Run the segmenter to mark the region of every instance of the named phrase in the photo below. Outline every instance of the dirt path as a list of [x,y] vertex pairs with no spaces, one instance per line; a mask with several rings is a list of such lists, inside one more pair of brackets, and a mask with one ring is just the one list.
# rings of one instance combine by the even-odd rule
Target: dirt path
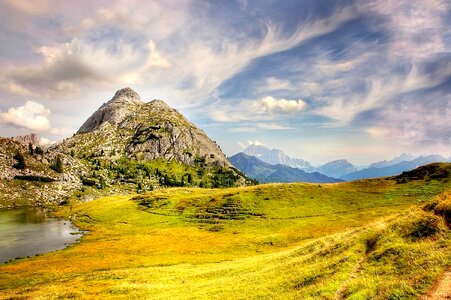
[[440,278],[436,285],[434,287],[427,295],[422,298],[424,300],[440,300],[451,299],[451,269],[448,269]]
[[358,276],[358,275],[363,268],[363,266],[366,261],[366,256],[364,257],[362,257],[356,264],[353,270],[347,280],[344,281],[337,290],[335,295],[335,299],[340,300],[344,299],[343,297],[343,293],[344,293],[350,281]]

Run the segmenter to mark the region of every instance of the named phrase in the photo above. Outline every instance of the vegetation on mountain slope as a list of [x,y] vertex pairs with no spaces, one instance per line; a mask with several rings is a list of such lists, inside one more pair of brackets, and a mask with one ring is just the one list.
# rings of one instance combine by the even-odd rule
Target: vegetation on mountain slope
[[143,195],[109,197],[84,203],[71,202],[58,211],[59,215],[69,217],[82,229],[90,231],[79,243],[61,251],[15,261],[0,267],[0,298],[18,297],[41,298],[153,298],[157,299],[178,298],[210,298],[342,299],[395,299],[414,298],[426,293],[443,270],[451,265],[451,234],[443,219],[450,200],[451,180],[440,170],[451,170],[451,164],[442,164],[420,179],[411,177],[367,180],[334,184],[272,184],[240,188],[208,189],[178,188],[154,191]]
[[137,93],[128,88],[118,91],[112,99],[100,107],[82,126],[74,136],[52,146],[44,152],[40,148],[31,146],[11,139],[1,139],[0,176],[0,207],[8,207],[30,205],[41,205],[64,202],[71,195],[83,200],[89,200],[100,196],[136,192],[144,192],[159,188],[178,186],[212,188],[219,188],[254,184],[255,182],[233,167],[228,161],[218,145],[203,132],[178,112],[159,99],[144,104]]

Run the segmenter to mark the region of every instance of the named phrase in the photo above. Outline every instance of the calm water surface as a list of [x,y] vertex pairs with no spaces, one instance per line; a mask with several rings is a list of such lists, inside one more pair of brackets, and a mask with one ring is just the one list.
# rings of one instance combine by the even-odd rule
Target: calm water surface
[[62,249],[75,242],[80,238],[82,233],[68,221],[48,217],[44,209],[38,208],[19,208],[21,209],[4,210],[0,210],[0,264],[18,257],[27,257]]

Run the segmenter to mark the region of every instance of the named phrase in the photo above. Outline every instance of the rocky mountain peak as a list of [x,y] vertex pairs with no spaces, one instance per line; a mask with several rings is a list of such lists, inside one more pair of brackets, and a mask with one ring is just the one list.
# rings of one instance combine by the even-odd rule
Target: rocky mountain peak
[[142,103],[140,96],[132,89],[128,87],[127,87],[117,91],[111,101],[112,102],[125,102],[138,103],[138,104]]
[[82,133],[91,132],[98,128],[103,124],[107,122],[115,126],[119,125],[122,122],[130,115],[134,112],[138,110],[143,103],[139,95],[132,89],[127,87],[117,91],[111,100],[104,104],[89,118],[86,121],[80,128],[77,133]]
[[18,136],[11,138],[22,143],[28,144],[29,143],[33,144],[34,145],[38,145],[38,134],[36,133],[29,133],[31,134],[20,136]]
[[[190,122],[181,114],[162,100],[156,99],[146,103],[141,102],[139,95],[130,88],[125,88],[116,92],[113,98],[98,109],[81,127],[75,136],[66,143],[78,148],[77,152],[90,153],[91,156],[101,156],[101,153],[122,153],[128,158],[139,160],[151,161],[157,159],[172,160],[192,166],[203,164],[213,167],[227,167],[231,166],[219,146],[208,137],[205,133]],[[87,141],[93,142],[90,145]]]
[[155,109],[168,110],[173,110],[173,108],[172,108],[162,100],[158,99],[154,99],[148,103],[148,105]]
[[256,157],[263,161],[273,165],[277,164],[281,164],[300,169],[307,171],[313,171],[312,165],[308,162],[304,160],[296,158],[291,157],[285,154],[282,150],[276,149],[269,149],[268,147],[261,145],[249,145],[243,152],[248,155]]

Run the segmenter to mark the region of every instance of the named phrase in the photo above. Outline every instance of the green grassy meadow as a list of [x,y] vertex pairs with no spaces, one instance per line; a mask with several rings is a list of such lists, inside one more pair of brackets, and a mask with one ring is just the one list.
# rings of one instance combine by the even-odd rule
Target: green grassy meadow
[[0,299],[118,299],[122,298],[141,299],[353,299],[402,299],[417,298],[428,291],[442,272],[451,265],[451,234],[441,213],[451,206],[451,180],[416,180],[400,183],[393,179],[376,179],[335,184],[270,184],[239,188],[215,189],[177,188],[154,191],[146,194],[107,197],[83,203],[74,200],[55,210],[56,215],[71,219],[79,228],[89,231],[80,242],[60,251],[25,259],[17,260],[0,266]]

